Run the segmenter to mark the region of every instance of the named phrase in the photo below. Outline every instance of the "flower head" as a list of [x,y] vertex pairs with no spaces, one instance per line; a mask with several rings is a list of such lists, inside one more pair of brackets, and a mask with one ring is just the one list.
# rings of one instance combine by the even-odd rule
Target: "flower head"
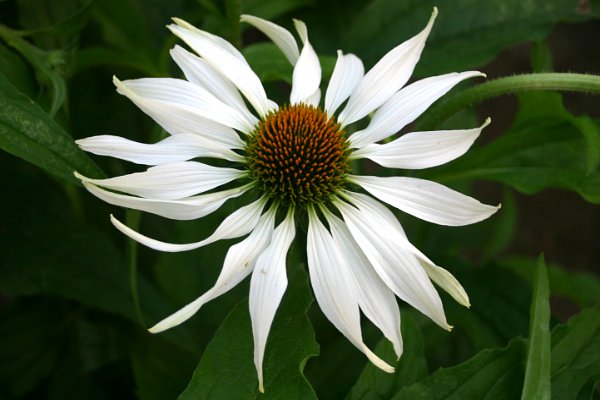
[[[278,47],[294,67],[289,103],[279,106],[269,99],[261,83],[240,52],[224,40],[176,18],[169,29],[195,51],[195,55],[176,45],[170,53],[187,79],[151,78],[124,81],[114,80],[118,92],[126,96],[164,128],[171,136],[155,144],[142,144],[119,137],[103,135],[77,141],[85,151],[152,166],[143,172],[105,179],[91,179],[77,174],[89,191],[106,202],[178,220],[199,219],[213,212],[228,200],[252,192],[256,199],[229,215],[210,236],[196,243],[174,244],[155,240],[136,232],[111,216],[112,223],[123,233],[153,249],[170,252],[192,250],[220,240],[247,236],[228,250],[220,276],[214,286],[197,299],[149,329],[156,333],[184,322],[210,300],[224,293],[252,273],[249,300],[259,387],[263,391],[262,362],[270,326],[287,285],[285,257],[296,234],[295,222],[300,208],[308,219],[307,244],[308,271],[316,299],[326,317],[376,365],[387,372],[394,369],[365,346],[361,334],[360,311],[390,339],[399,358],[402,352],[399,311],[395,296],[410,304],[445,329],[450,329],[438,294],[432,281],[465,306],[469,306],[468,296],[455,278],[412,246],[394,215],[382,202],[429,222],[454,226],[470,224],[485,219],[498,210],[434,182],[408,177],[378,177],[353,174],[350,161],[366,158],[387,168],[413,169],[428,168],[451,161],[466,152],[488,122],[475,129],[407,133],[386,143],[377,143],[393,136],[459,82],[484,74],[474,71],[441,75],[407,84],[437,15],[437,9],[423,31],[390,51],[365,74],[362,62],[355,55],[339,52],[335,67],[321,103],[321,65],[310,43],[306,26],[300,21],[293,21],[303,46],[300,51],[291,32],[266,20],[246,15],[241,19],[264,32]],[[230,162],[230,168],[192,160],[199,157]],[[351,125],[373,113],[365,129],[356,131]]]

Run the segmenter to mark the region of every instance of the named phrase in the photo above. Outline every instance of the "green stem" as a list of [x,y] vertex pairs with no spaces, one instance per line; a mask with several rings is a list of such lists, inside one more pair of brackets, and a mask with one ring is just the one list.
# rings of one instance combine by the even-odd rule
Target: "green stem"
[[[132,239],[128,238],[126,240],[126,254],[129,267],[129,278],[130,290],[136,313],[140,325],[145,329],[146,327],[141,309],[137,281],[138,283],[137,274],[137,242]],[[137,210],[126,210],[126,224],[136,231],[139,227],[141,218],[141,212]]]
[[417,125],[417,130],[421,131],[432,130],[454,114],[463,109],[488,99],[508,94],[514,94],[531,91],[567,91],[594,94],[600,94],[600,76],[584,74],[566,73],[535,73],[505,77],[483,83],[465,90],[435,105],[420,121]]

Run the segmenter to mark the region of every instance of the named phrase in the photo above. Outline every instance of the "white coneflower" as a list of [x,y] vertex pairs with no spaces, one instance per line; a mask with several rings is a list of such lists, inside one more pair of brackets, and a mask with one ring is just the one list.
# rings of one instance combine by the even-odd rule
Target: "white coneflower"
[[[388,52],[366,75],[362,63],[355,55],[340,52],[322,104],[320,100],[321,68],[303,21],[293,21],[302,43],[301,52],[291,32],[266,20],[246,15],[241,19],[262,31],[276,44],[294,67],[290,103],[279,106],[269,99],[259,79],[239,51],[223,39],[200,30],[177,18],[168,28],[191,47],[197,56],[176,45],[171,54],[187,79],[151,78],[123,81],[113,79],[119,93],[124,94],[172,135],[156,144],[144,144],[113,136],[96,136],[77,141],[85,151],[152,166],[147,171],[106,179],[92,179],[77,175],[89,191],[106,202],[178,220],[198,219],[212,213],[228,200],[251,191],[256,200],[230,214],[210,237],[196,243],[172,244],[148,238],[111,217],[114,225],[129,237],[153,249],[170,252],[192,250],[219,240],[249,236],[229,248],[220,276],[213,287],[197,299],[149,329],[157,333],[186,321],[205,303],[222,294],[251,274],[249,302],[254,340],[254,358],[259,380],[259,390],[264,391],[262,365],[268,333],[286,286],[286,254],[296,234],[294,212],[301,208],[308,217],[307,252],[309,275],[316,299],[325,316],[378,367],[389,372],[394,369],[374,354],[362,341],[360,310],[390,339],[399,358],[402,352],[399,311],[395,295],[423,313],[444,329],[450,329],[438,294],[431,280],[463,305],[470,306],[467,295],[456,279],[410,244],[396,218],[380,201],[429,222],[456,227],[484,220],[498,210],[437,183],[410,177],[382,177],[353,175],[350,161],[365,158],[388,168],[417,169],[436,166],[455,159],[467,151],[489,120],[476,129],[408,133],[384,144],[378,144],[413,121],[434,102],[462,80],[485,75],[476,71],[448,74],[420,80],[405,87],[424,46],[437,14],[436,8],[424,31]],[[348,135],[345,127],[372,114],[368,127]],[[231,168],[213,166],[192,160],[197,157],[230,161]]]

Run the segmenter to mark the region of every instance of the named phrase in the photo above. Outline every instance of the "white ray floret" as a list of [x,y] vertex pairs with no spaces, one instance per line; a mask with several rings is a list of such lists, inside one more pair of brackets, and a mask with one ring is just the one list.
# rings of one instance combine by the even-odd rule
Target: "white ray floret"
[[182,244],[167,243],[150,238],[139,233],[130,228],[111,215],[111,221],[115,227],[123,233],[141,244],[159,251],[170,252],[177,252],[193,250],[224,239],[231,239],[243,236],[251,231],[258,222],[261,212],[265,205],[265,198],[260,199],[240,208],[225,218],[212,235],[205,239],[198,242]]
[[263,361],[268,334],[276,312],[287,286],[286,265],[286,255],[295,236],[295,230],[292,210],[290,210],[284,221],[273,231],[271,244],[260,254],[257,260],[252,275],[250,284],[249,305],[254,343],[254,361],[258,376],[260,392],[264,392]]
[[208,63],[204,60],[194,55],[181,47],[176,45],[170,52],[172,58],[177,64],[184,74],[188,81],[199,86],[208,91],[224,103],[232,106],[245,116],[250,120],[254,118],[246,106],[242,97],[235,86]]
[[466,79],[486,75],[476,71],[470,71],[461,73],[454,73],[422,79],[405,87],[390,98],[376,111],[368,127],[351,135],[349,139],[351,147],[360,148],[368,144],[380,141],[399,131],[418,117],[432,104],[456,85]]
[[102,187],[148,198],[167,200],[180,199],[205,192],[244,176],[246,172],[231,168],[214,167],[200,162],[189,161],[185,162],[176,162],[154,166],[145,171],[106,179],[96,179],[88,178],[76,173],[77,177],[83,181]]
[[360,82],[350,97],[346,106],[339,116],[338,121],[344,126],[361,119],[376,109],[384,103],[407,82],[412,73],[415,66],[419,59],[426,40],[430,32],[437,14],[437,8],[435,8],[425,29],[417,35],[388,52],[375,66],[370,69]]
[[361,330],[358,297],[358,290],[349,267],[330,234],[323,225],[314,211],[309,212],[309,226],[307,236],[307,254],[310,279],[316,299],[322,311],[335,326],[339,330],[377,366],[387,372],[393,372],[394,368],[389,365],[373,353],[363,342]]
[[416,169],[428,168],[444,164],[461,156],[470,148],[481,132],[490,122],[489,117],[481,127],[467,130],[457,130],[414,132],[408,133],[388,143],[382,144],[369,144],[352,153],[352,159],[367,158],[387,168]]
[[143,165],[157,165],[180,161],[186,161],[198,157],[208,157],[240,162],[244,161],[243,157],[229,149],[195,134],[179,134],[174,136],[170,136],[154,144],[139,143],[122,137],[110,135],[100,135],[77,140],[76,143],[85,151],[100,155],[112,157]]
[[149,329],[150,332],[157,333],[171,328],[180,324],[188,319],[196,313],[203,305],[228,291],[234,287],[252,272],[256,260],[269,243],[274,229],[274,225],[275,209],[273,209],[262,215],[256,226],[247,238],[229,248],[220,274],[214,286],[198,298],[175,313],[164,319]]
[[240,21],[248,23],[252,25],[261,31],[272,40],[275,45],[281,50],[291,64],[295,65],[298,60],[300,53],[296,41],[291,33],[286,29],[278,25],[264,19],[245,14],[240,16]]
[[382,331],[384,335],[393,344],[394,350],[399,359],[403,351],[403,346],[400,328],[400,311],[393,292],[389,289],[377,274],[343,222],[331,213],[323,210],[332,234],[332,245],[345,262],[342,263],[345,268],[344,272],[352,278],[359,306],[366,316]]
[[116,193],[103,189],[91,183],[83,181],[84,187],[97,197],[106,202],[114,205],[143,211],[176,220],[191,220],[198,219],[210,214],[219,208],[228,200],[239,196],[246,192],[250,189],[250,185],[246,185],[232,189],[174,200],[149,199]]
[[468,225],[486,219],[497,211],[499,207],[486,205],[472,198],[437,183],[427,180],[408,177],[386,177],[364,176],[352,176],[350,180],[361,186],[375,197],[393,206],[418,218],[441,225],[456,226]]
[[175,25],[172,24],[167,27],[185,42],[214,68],[231,81],[240,91],[252,105],[261,117],[267,116],[268,112],[273,110],[272,104],[268,99],[259,78],[251,69],[239,51],[226,41],[216,36],[200,30],[180,19],[174,19]]

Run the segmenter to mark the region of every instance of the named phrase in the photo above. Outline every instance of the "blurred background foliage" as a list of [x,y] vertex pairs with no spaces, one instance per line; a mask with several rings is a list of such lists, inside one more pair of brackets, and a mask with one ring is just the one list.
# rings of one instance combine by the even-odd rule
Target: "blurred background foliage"
[[[276,318],[265,361],[266,395],[257,394],[247,302],[248,282],[205,306],[192,320],[164,334],[151,335],[144,329],[208,289],[218,275],[229,241],[187,253],[168,254],[135,247],[109,225],[110,212],[135,223],[139,216],[102,203],[81,189],[71,171],[99,177],[133,172],[135,167],[117,160],[86,156],[72,140],[100,134],[114,134],[149,143],[166,135],[155,123],[114,90],[111,77],[181,76],[167,54],[176,41],[165,27],[174,15],[227,39],[241,49],[276,101],[286,100],[292,71],[284,57],[260,33],[239,24],[239,13],[255,14],[291,28],[293,17],[307,22],[311,41],[321,57],[325,80],[331,73],[336,49],[357,54],[369,68],[386,52],[421,29],[435,5],[441,11],[414,77],[479,68],[491,79],[516,73],[549,71],[600,74],[600,2],[596,0],[370,0],[4,0],[0,2],[0,149],[0,174],[3,194],[0,222],[0,399],[168,399],[179,398],[368,399],[518,399],[531,371],[543,371],[545,362],[531,357],[532,344],[544,344],[550,351],[552,399],[597,399],[600,364],[600,286],[598,271],[600,260],[600,104],[597,96],[540,92],[491,100],[461,111],[443,123],[445,127],[477,126],[488,115],[493,120],[471,152],[453,163],[415,174],[470,192],[485,203],[503,203],[500,213],[478,225],[456,228],[435,226],[399,214],[414,244],[457,276],[471,297],[472,309],[463,309],[446,296],[444,302],[453,331],[447,334],[410,308],[402,307],[405,352],[392,376],[378,371],[325,320],[313,301],[302,264],[303,250],[296,247],[287,258],[291,284]],[[232,201],[204,220],[178,223],[145,214],[140,222],[143,233],[173,242],[204,238],[237,205]],[[374,347],[382,336],[365,321],[364,338]],[[553,329],[534,337],[531,321],[537,318]],[[388,342],[380,342],[376,351],[392,363],[394,357]],[[536,306],[550,297],[552,316],[547,318]],[[548,288],[538,274],[548,266]],[[544,251],[546,263],[534,261]]]

